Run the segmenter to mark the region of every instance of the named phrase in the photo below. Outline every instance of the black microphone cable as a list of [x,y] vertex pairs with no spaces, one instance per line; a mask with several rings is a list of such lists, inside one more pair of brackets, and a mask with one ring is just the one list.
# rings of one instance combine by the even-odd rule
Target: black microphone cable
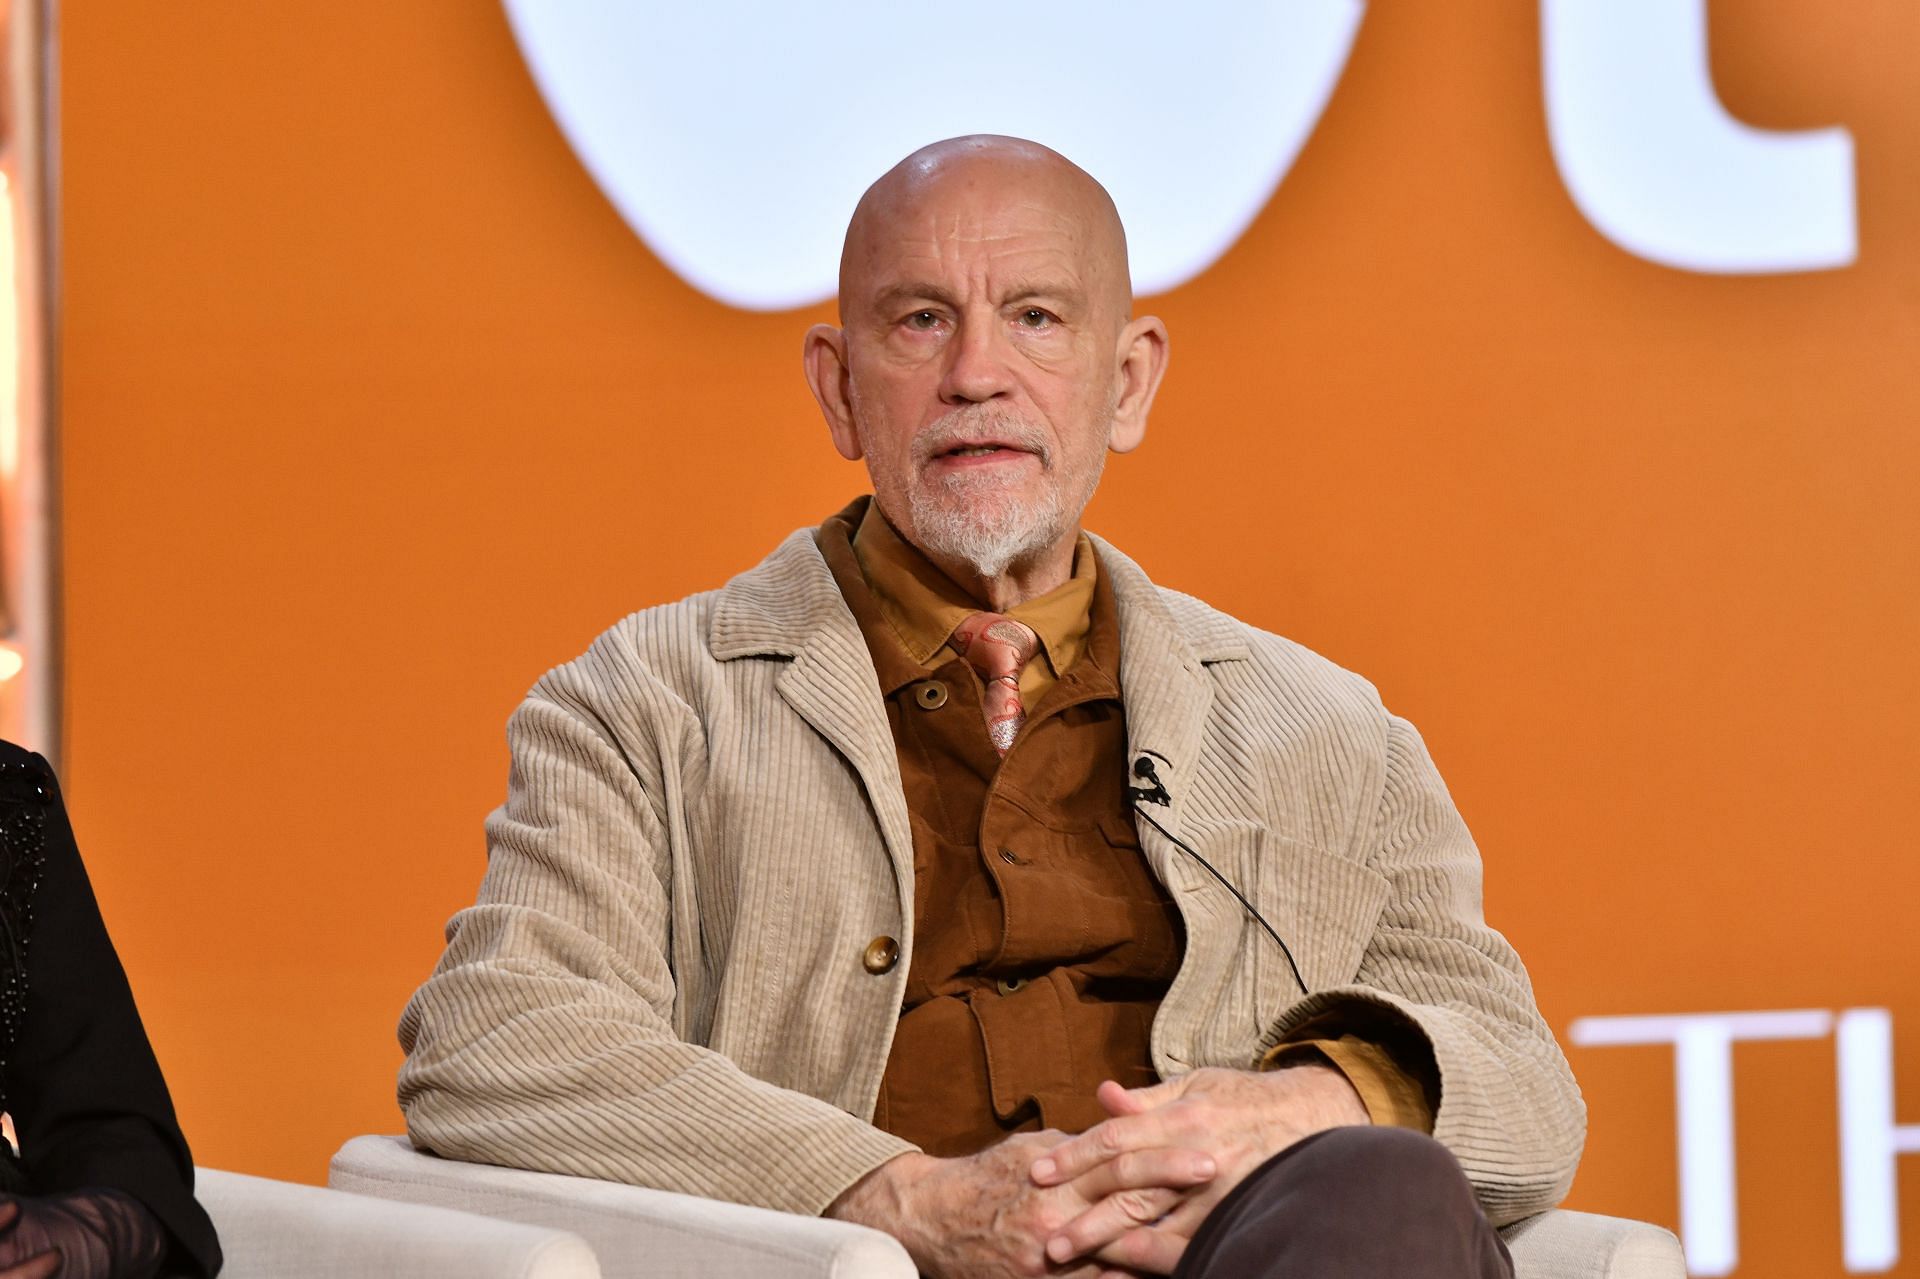
[[1128,787],[1137,814],[1169,841],[1192,858],[1229,891],[1253,920],[1257,922],[1279,948],[1302,992],[1309,989],[1287,944],[1244,894],[1204,857],[1156,821],[1144,806],[1149,803],[1170,807],[1171,796],[1158,777],[1150,757],[1142,755],[1135,761],[1133,775],[1149,783],[1148,787]]

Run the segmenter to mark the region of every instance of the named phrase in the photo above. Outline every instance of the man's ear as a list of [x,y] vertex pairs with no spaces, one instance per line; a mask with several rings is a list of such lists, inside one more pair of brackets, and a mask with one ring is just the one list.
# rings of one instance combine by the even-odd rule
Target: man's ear
[[1119,390],[1109,442],[1111,451],[1123,453],[1138,447],[1145,435],[1149,411],[1167,364],[1169,343],[1166,327],[1157,316],[1142,316],[1131,321],[1122,332],[1118,349],[1119,361],[1117,371]]
[[854,424],[850,392],[846,337],[843,330],[827,324],[816,324],[807,331],[803,345],[803,362],[807,381],[827,423],[836,450],[847,460],[859,460],[863,453]]

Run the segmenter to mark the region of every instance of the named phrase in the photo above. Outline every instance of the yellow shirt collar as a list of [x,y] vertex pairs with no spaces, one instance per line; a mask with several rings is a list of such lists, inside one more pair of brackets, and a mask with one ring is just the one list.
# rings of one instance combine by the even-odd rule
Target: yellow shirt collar
[[[914,661],[930,668],[961,620],[984,607],[900,536],[871,501],[852,539],[852,549],[880,611]],[[1072,575],[1065,584],[1010,611],[1008,615],[1030,626],[1039,637],[1046,660],[1054,679],[1070,669],[1084,652],[1091,624],[1091,609],[1098,570],[1097,558],[1084,534],[1076,542]]]

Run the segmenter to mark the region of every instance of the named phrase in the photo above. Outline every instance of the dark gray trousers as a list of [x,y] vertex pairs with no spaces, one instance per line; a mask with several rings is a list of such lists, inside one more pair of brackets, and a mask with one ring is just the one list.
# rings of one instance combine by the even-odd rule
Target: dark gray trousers
[[1271,1159],[1243,1180],[1207,1217],[1186,1250],[1172,1279],[1512,1279],[1512,1264],[1505,1245],[1481,1211],[1460,1164],[1446,1148],[1422,1133],[1391,1127],[1346,1127],[1315,1134]]

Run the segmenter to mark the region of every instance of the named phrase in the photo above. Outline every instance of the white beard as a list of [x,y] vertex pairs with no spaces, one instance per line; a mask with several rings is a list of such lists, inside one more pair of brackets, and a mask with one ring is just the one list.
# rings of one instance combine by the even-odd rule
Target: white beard
[[[1104,451],[1098,454],[1090,474],[1075,477],[1074,492],[1064,492],[1057,458],[1046,434],[1005,409],[977,404],[958,407],[921,432],[908,446],[905,459],[880,454],[868,443],[868,465],[882,472],[908,471],[901,461],[912,464],[905,492],[915,544],[934,557],[965,563],[984,580],[993,580],[1056,545],[1081,514],[1097,486],[1105,463]],[[933,458],[970,434],[988,433],[1033,453],[1043,470],[1043,482],[1034,498],[1019,496],[1020,481],[989,470],[950,472],[930,488],[917,481]],[[861,415],[857,386],[854,393],[854,413]]]
[[1054,545],[1064,533],[1071,517],[1064,511],[1058,486],[1048,484],[1031,503],[1004,489],[1006,485],[996,474],[962,473],[948,477],[943,483],[946,501],[916,485],[908,496],[913,524],[923,548],[935,556],[962,561],[984,580],[999,579],[1009,566],[1037,555]]

